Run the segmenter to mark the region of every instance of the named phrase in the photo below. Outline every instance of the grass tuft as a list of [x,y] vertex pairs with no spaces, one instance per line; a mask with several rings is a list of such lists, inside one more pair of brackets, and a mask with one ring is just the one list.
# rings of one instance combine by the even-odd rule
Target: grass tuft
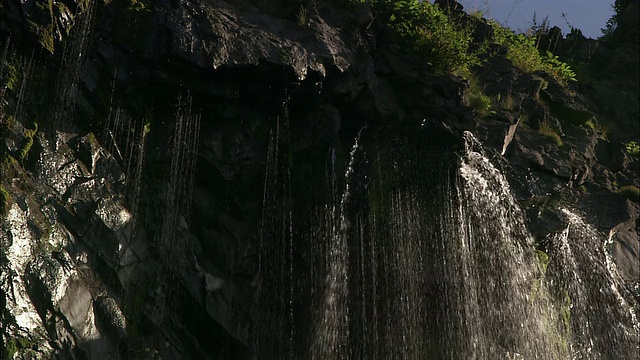
[[617,194],[625,197],[632,201],[637,202],[635,203],[640,203],[640,190],[637,186],[631,185],[626,185],[628,186],[624,186],[617,190]]
[[539,133],[545,137],[545,139],[549,140],[549,141],[554,143],[559,147],[563,146],[563,142],[560,135],[558,134],[556,130],[551,127],[548,123],[542,123],[539,129]]

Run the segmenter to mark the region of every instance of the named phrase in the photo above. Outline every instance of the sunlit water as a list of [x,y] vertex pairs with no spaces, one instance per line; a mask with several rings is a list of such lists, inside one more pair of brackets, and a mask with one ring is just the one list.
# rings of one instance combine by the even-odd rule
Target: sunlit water
[[[445,154],[425,155],[411,136],[378,135],[374,130],[361,130],[345,160],[344,173],[341,177],[335,148],[327,154],[325,176],[316,180],[326,184],[325,203],[302,215],[269,215],[270,223],[282,223],[294,228],[282,237],[294,241],[280,250],[274,249],[274,235],[285,230],[262,231],[264,244],[272,242],[270,251],[262,251],[262,287],[271,285],[276,291],[262,289],[262,300],[280,294],[280,300],[270,304],[273,310],[261,318],[266,324],[258,324],[254,336],[265,345],[269,334],[281,334],[281,339],[294,335],[286,344],[274,341],[257,349],[256,354],[284,354],[289,357],[325,359],[593,359],[628,358],[636,353],[637,323],[630,301],[616,283],[614,265],[605,250],[607,238],[600,238],[585,222],[567,214],[567,230],[550,236],[553,249],[549,251],[549,267],[536,253],[536,242],[527,229],[525,219],[506,179],[485,153],[480,143],[469,133],[465,134],[465,148],[460,157]],[[267,160],[266,203],[277,203],[275,194],[291,194],[291,186],[274,186],[269,179],[282,179],[272,144]],[[291,265],[291,249],[297,242],[310,244],[308,275]],[[273,280],[279,264],[285,264],[294,277]],[[304,227],[296,227],[296,219],[311,218]]]

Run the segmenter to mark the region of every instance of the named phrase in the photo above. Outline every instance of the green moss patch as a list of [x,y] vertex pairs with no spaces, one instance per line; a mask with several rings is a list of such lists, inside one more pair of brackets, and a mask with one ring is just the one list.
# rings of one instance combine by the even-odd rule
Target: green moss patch
[[538,263],[543,274],[545,273],[549,265],[550,261],[549,257],[548,256],[544,251],[540,250],[536,250],[535,252]]
[[0,215],[5,216],[3,215],[7,214],[9,209],[12,202],[12,198],[11,196],[5,188],[4,185],[0,185]]
[[33,349],[35,344],[29,339],[25,337],[20,336],[16,337],[10,337],[6,340],[5,347],[5,351],[9,359],[13,358],[17,354],[19,354],[22,350]]
[[38,130],[38,124],[34,122],[34,129],[25,129],[24,134],[24,140],[20,149],[18,153],[18,158],[23,161],[25,160],[29,153],[33,144],[33,139]]

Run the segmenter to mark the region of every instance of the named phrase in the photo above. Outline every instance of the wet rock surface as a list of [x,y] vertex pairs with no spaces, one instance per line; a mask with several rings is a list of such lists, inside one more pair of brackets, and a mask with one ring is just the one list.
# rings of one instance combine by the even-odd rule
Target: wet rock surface
[[[463,130],[474,132],[507,176],[541,249],[549,234],[560,232],[565,224],[560,208],[575,208],[605,236],[612,234],[612,257],[630,290],[639,283],[639,200],[621,195],[622,186],[638,186],[639,160],[625,150],[637,126],[637,84],[607,80],[612,73],[630,79],[627,65],[637,61],[637,42],[620,45],[587,92],[562,84],[543,74],[524,74],[499,54],[478,72],[481,85],[490,97],[511,97],[514,103],[483,117],[465,105],[469,84],[454,75],[436,76],[415,66],[399,49],[377,37],[370,9],[364,5],[351,10],[326,2],[255,4],[243,1],[159,1],[134,13],[138,22],[125,23],[133,10],[93,0],[77,5],[69,0],[53,21],[55,62],[33,65],[55,75],[63,62],[60,49],[74,39],[67,36],[75,19],[95,10],[93,26],[83,35],[91,44],[83,52],[69,45],[69,54],[82,59],[71,108],[44,108],[36,93],[50,91],[25,71],[25,98],[2,98],[2,115],[24,103],[4,129],[2,187],[12,196],[2,217],[2,268],[0,278],[2,336],[11,336],[21,358],[105,358],[248,359],[254,356],[256,320],[281,310],[255,304],[255,294],[264,291],[257,275],[260,270],[265,218],[298,213],[317,196],[310,179],[326,175],[326,162],[345,163],[353,140],[364,127],[397,129],[424,136],[426,148],[460,150]],[[10,1],[0,27],[5,55],[29,61],[23,50],[41,40],[40,19],[42,11],[31,2]],[[616,129],[607,134],[588,125],[593,118],[619,121],[631,130]],[[308,270],[308,248],[297,247],[291,267]],[[192,147],[178,160],[191,166],[174,168],[171,156],[182,146]],[[170,222],[167,213],[170,193],[180,193]],[[272,169],[289,164],[288,178]],[[43,130],[28,137],[36,119]],[[484,25],[475,36],[485,37],[492,30]],[[300,306],[313,296],[307,293],[291,307]],[[550,126],[561,143],[542,131]],[[619,106],[620,93],[629,94],[629,101]],[[197,139],[188,146],[177,134]],[[616,104],[617,112],[602,108],[607,103]],[[281,224],[274,232],[295,231]],[[306,326],[312,320],[303,318],[297,326]],[[62,112],[70,121],[56,122]],[[268,190],[266,177],[278,188]]]

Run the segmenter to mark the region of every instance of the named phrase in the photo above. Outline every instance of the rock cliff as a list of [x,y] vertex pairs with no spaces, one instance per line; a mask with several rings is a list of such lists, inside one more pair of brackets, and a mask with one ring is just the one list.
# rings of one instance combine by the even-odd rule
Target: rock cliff
[[[363,128],[382,143],[403,142],[420,148],[438,160],[463,150],[463,131],[473,132],[509,181],[540,251],[546,251],[550,235],[565,228],[563,208],[575,209],[609,241],[609,250],[632,301],[639,302],[640,208],[638,202],[638,38],[570,46],[564,39],[566,57],[592,45],[596,48],[589,56],[589,82],[564,84],[545,72],[526,73],[513,65],[501,48],[473,68],[476,84],[452,74],[438,74],[419,64],[385,33],[385,21],[367,5],[337,1],[103,0],[26,1],[10,0],[0,4],[0,118],[2,122],[2,217],[0,302],[4,358],[123,358],[248,359],[264,348],[286,354],[287,342],[267,322],[282,311],[278,295],[294,293],[277,287],[285,283],[302,290],[289,308],[297,310],[313,300],[312,274],[285,282],[271,281],[285,265],[303,274],[310,269],[309,238],[289,243],[264,243],[263,238],[282,232],[296,233],[310,223],[304,218],[326,188],[327,163],[335,163],[339,173],[348,173],[350,150]],[[495,103],[487,114],[472,105],[477,87]],[[303,316],[287,325],[305,328],[311,320]],[[620,28],[637,26],[637,11]],[[365,177],[354,182],[366,187]],[[289,252],[281,264],[278,255]]]

